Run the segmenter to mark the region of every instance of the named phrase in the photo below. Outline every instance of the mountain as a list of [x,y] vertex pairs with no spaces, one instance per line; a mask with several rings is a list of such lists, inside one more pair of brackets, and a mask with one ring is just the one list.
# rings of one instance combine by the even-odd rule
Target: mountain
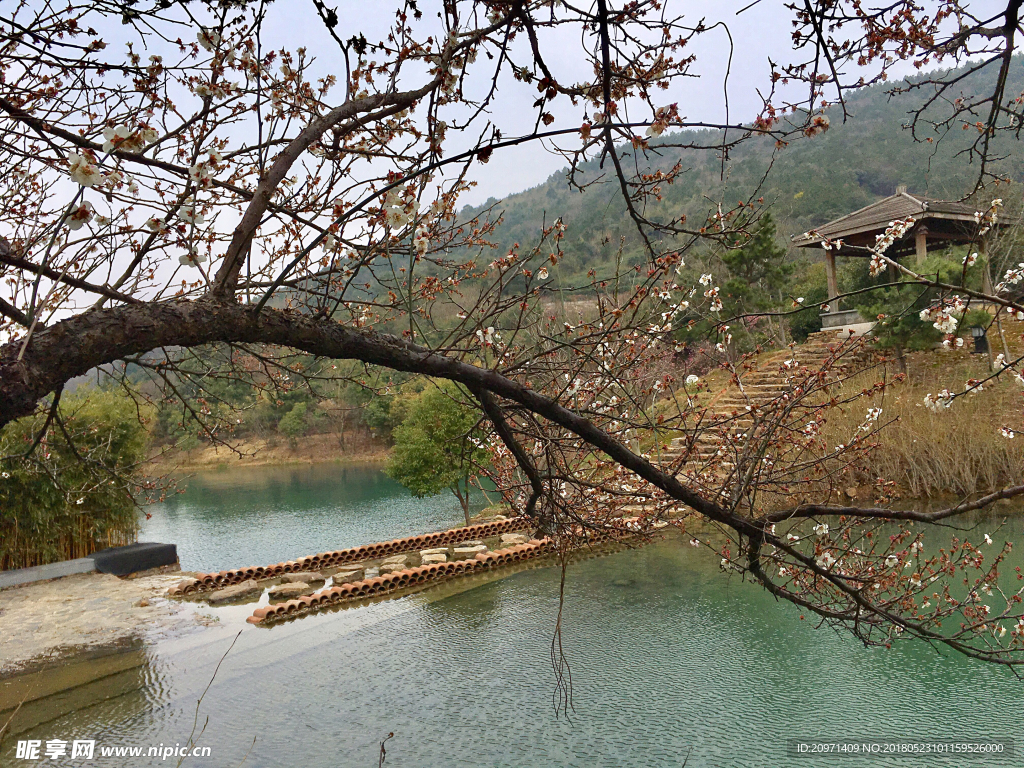
[[[672,185],[663,187],[663,199],[646,210],[650,218],[687,215],[689,225],[695,227],[714,211],[713,202],[721,199],[734,203],[753,194],[775,158],[766,183],[756,194],[763,197],[784,236],[800,233],[893,193],[897,184],[907,184],[910,192],[938,198],[955,199],[972,190],[979,168],[961,153],[977,135],[976,129],[964,130],[959,126],[931,142],[915,142],[905,127],[909,111],[926,97],[923,89],[890,98],[893,88],[909,84],[905,81],[866,87],[848,94],[849,119],[844,122],[841,110],[835,106],[828,111],[831,127],[827,132],[808,138],[801,137],[777,151],[774,140],[754,137],[733,150],[722,174],[721,158],[712,150],[680,149],[669,144],[713,145],[721,136],[715,131],[685,131],[664,135],[649,158],[633,158],[631,149],[623,148],[625,167],[642,164],[642,171],[671,168],[678,160],[688,170]],[[628,261],[640,257],[641,249],[636,230],[628,217],[612,172],[593,161],[581,165],[580,179],[596,183],[583,193],[569,188],[563,168],[537,187],[460,212],[462,217],[471,217],[492,206],[505,220],[496,234],[500,253],[518,241],[524,248],[538,241],[542,225],[561,217],[567,228],[559,277],[566,279],[613,260],[621,236]],[[1024,154],[1016,140],[1002,133],[994,142],[995,154],[1002,156],[993,166],[1016,181],[1024,181]],[[975,94],[991,83],[992,77],[985,73],[966,77],[953,96]],[[1006,93],[1019,95],[1024,89],[1024,57],[1015,57]],[[926,116],[938,119],[943,116],[939,109],[930,109]],[[947,77],[958,76],[958,70],[947,70]]]

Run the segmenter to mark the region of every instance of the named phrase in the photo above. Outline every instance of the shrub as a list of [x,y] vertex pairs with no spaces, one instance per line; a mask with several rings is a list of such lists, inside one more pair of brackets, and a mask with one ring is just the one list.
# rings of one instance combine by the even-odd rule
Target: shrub
[[138,528],[132,478],[144,456],[146,436],[134,402],[117,392],[91,390],[62,398],[59,413],[64,427],[52,422],[31,458],[23,458],[36,440],[47,418],[45,413],[11,422],[0,433],[0,546],[0,569],[20,568],[86,556],[99,549],[134,542]]

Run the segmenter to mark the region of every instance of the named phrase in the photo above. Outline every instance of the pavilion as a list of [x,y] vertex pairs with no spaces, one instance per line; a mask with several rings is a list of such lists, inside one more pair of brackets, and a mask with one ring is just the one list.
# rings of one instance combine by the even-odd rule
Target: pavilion
[[[842,249],[821,249],[825,259],[829,311],[822,314],[823,328],[849,331],[857,335],[869,330],[873,323],[866,323],[855,310],[839,310],[836,252],[845,256],[870,257],[869,249],[894,221],[912,217],[916,220],[912,228],[886,251],[887,256],[896,260],[915,253],[917,263],[921,263],[929,250],[943,249],[950,245],[976,242],[979,227],[977,206],[970,203],[945,201],[908,193],[906,185],[898,185],[895,194],[793,238],[793,245],[802,248],[821,246],[825,240],[842,240]],[[984,237],[978,244],[978,252],[984,252],[986,242]],[[996,226],[1007,223],[1001,215],[996,222]],[[989,282],[987,269],[984,278]],[[891,273],[896,271],[890,266]]]

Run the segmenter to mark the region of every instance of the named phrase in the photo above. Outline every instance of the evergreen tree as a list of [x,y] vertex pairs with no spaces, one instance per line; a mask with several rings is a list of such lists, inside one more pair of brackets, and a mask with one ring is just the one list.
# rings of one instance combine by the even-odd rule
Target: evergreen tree
[[386,469],[387,474],[409,489],[417,497],[431,496],[448,489],[457,497],[469,525],[469,489],[471,485],[479,485],[477,473],[488,464],[489,454],[482,446],[485,433],[477,427],[480,419],[480,413],[463,403],[460,390],[450,383],[427,388],[410,403],[404,419],[393,431],[395,445]]

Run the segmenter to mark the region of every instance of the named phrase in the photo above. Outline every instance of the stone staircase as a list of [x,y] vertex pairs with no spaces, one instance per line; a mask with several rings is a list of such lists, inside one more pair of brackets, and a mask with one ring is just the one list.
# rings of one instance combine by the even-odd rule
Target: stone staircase
[[[802,393],[801,384],[828,364],[830,378],[869,358],[870,352],[856,339],[851,340],[835,332],[823,331],[809,335],[805,343],[767,354],[745,364],[736,379],[712,398],[700,423],[688,431],[687,435],[674,438],[659,454],[662,464],[678,467],[679,474],[701,484],[719,482],[730,474],[736,466],[734,460],[742,451],[755,424],[754,414],[775,411],[789,399]],[[813,407],[797,405],[798,410]]]

